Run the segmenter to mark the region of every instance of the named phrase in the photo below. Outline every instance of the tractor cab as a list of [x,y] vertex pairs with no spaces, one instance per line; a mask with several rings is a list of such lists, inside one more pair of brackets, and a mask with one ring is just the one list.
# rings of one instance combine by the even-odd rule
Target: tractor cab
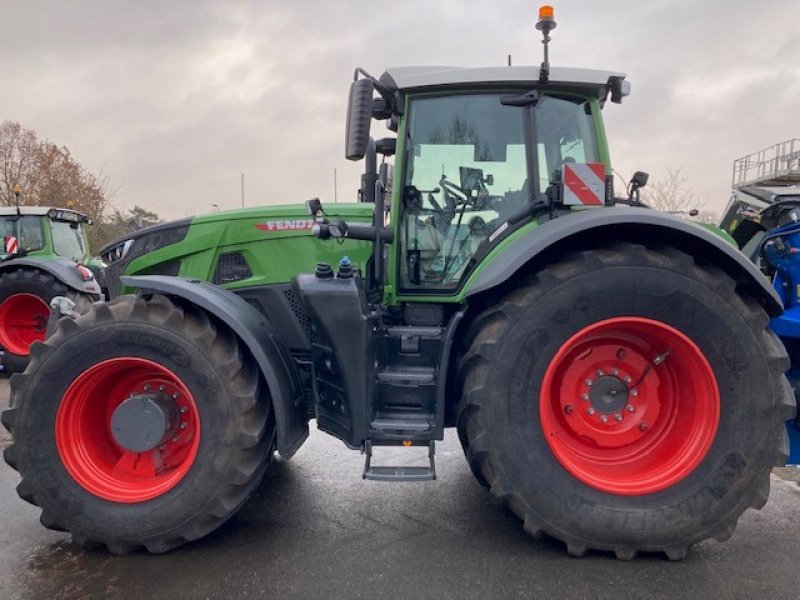
[[84,226],[92,223],[88,217],[74,210],[63,208],[32,206],[0,208],[0,225],[3,237],[3,260],[13,257],[25,256],[58,257],[69,259],[79,264],[85,264],[90,257]]
[[[445,398],[453,334],[465,310],[468,290],[496,251],[522,233],[577,210],[611,206],[616,202],[601,112],[606,101],[620,102],[630,91],[624,73],[552,67],[546,61],[540,67],[518,66],[479,68],[433,67],[390,68],[377,78],[357,68],[350,92],[347,124],[346,155],[349,160],[366,160],[360,197],[376,204],[373,225],[326,219],[319,200],[306,205],[315,222],[313,232],[319,238],[372,240],[375,250],[363,273],[344,256],[339,266],[319,263],[315,273],[295,276],[294,287],[310,312],[317,426],[367,453],[365,479],[433,479],[433,442],[442,439],[444,424],[452,419]],[[429,445],[430,466],[414,468],[374,467],[369,463],[374,445]],[[370,133],[372,119],[384,120],[396,137],[373,140]],[[377,155],[395,156],[395,167],[375,169]]]

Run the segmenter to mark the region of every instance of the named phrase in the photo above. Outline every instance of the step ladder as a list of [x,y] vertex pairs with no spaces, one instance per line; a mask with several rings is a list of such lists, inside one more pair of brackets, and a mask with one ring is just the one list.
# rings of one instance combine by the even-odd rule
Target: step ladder
[[[371,440],[366,440],[363,452],[366,456],[364,469],[362,475],[362,479],[378,481],[411,482],[431,481],[436,479],[435,462],[435,442],[431,440],[428,444],[428,452],[429,466],[375,466],[371,465],[373,449],[373,444]],[[391,447],[398,447],[394,445]]]

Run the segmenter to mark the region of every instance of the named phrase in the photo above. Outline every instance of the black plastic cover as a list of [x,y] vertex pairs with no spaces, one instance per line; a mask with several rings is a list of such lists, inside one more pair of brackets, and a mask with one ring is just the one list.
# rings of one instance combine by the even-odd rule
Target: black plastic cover
[[374,360],[373,319],[368,308],[360,278],[320,278],[311,274],[300,274],[293,279],[295,290],[304,302],[312,322],[312,350],[314,390],[317,403],[317,422],[319,428],[341,439],[351,447],[361,446],[366,439],[368,412],[374,392]]

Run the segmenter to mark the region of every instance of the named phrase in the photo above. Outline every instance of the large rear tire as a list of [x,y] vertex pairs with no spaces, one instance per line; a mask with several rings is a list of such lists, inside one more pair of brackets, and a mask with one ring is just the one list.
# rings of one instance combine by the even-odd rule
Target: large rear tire
[[681,559],[690,545],[710,537],[722,541],[732,536],[739,516],[749,507],[760,508],[768,500],[770,468],[785,461],[787,450],[783,422],[794,412],[794,399],[783,372],[789,366],[785,350],[768,326],[767,314],[754,300],[738,292],[735,281],[713,265],[698,265],[690,256],[671,247],[647,248],[626,243],[570,256],[541,270],[480,316],[467,336],[468,347],[460,364],[461,401],[457,425],[470,465],[492,493],[524,521],[524,528],[532,534],[543,532],[566,543],[569,554],[582,555],[589,549],[613,551],[621,559],[633,558],[638,551],[664,551],[670,559]]
[[[12,434],[14,443],[5,450],[5,461],[20,472],[19,496],[42,508],[41,522],[48,528],[72,532],[73,541],[85,546],[104,545],[113,553],[124,553],[143,547],[156,554],[211,533],[235,513],[258,484],[273,455],[275,429],[268,392],[258,370],[231,332],[213,321],[202,310],[179,305],[158,294],[148,299],[123,296],[108,304],[98,304],[78,319],[62,319],[48,341],[32,345],[31,364],[25,373],[13,376],[10,408],[2,414],[2,422]],[[151,431],[163,427],[157,436],[140,436],[143,425],[131,425],[138,418]]]
[[69,288],[48,273],[35,269],[19,268],[0,274],[0,345],[3,349],[2,366],[7,375],[24,371],[29,362],[30,345],[35,341],[44,341],[46,333],[46,328],[50,314],[50,301],[57,296],[65,296],[75,302],[77,312],[84,313],[96,298]]

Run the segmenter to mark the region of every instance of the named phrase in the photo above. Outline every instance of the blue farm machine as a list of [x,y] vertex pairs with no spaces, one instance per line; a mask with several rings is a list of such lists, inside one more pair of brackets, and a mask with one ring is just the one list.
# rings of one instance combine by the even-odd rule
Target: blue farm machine
[[[796,395],[800,395],[800,139],[792,139],[735,160],[733,170],[733,192],[720,226],[733,237],[741,249],[771,280],[784,305],[784,313],[771,319],[771,328],[780,337],[787,349],[791,362],[791,369],[786,373]],[[800,465],[800,411],[794,419],[787,422],[790,444],[790,454],[787,464]]]

